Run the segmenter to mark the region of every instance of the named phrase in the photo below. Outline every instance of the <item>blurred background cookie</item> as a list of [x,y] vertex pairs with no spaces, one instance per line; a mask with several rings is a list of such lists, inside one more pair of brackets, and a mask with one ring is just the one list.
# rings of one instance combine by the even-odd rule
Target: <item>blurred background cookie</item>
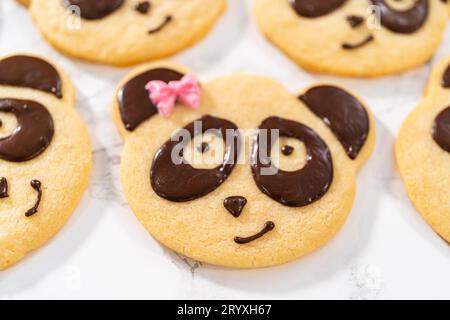
[[192,0],[188,1],[170,0],[154,0],[150,1],[130,0],[35,0],[30,7],[30,11],[42,35],[56,48],[66,54],[91,61],[121,66],[125,66],[172,55],[192,45],[204,37],[214,25],[226,8],[226,0]]
[[448,242],[450,242],[450,118],[450,58],[446,58],[436,66],[430,78],[423,100],[406,119],[402,126],[397,139],[396,148],[397,163],[407,191],[410,198],[417,209],[428,223]]
[[422,65],[432,57],[440,43],[448,20],[448,2],[437,0],[406,0],[402,1],[384,0],[332,0],[328,1],[310,0],[254,0],[254,12],[259,26],[264,35],[299,65],[312,71],[342,75],[371,77],[399,72]]
[[40,247],[60,229],[71,215],[81,198],[87,186],[91,169],[91,144],[87,129],[75,110],[75,95],[71,82],[61,70],[51,62],[39,57],[30,55],[16,55],[0,58],[0,231],[0,271],[22,259],[27,253]]

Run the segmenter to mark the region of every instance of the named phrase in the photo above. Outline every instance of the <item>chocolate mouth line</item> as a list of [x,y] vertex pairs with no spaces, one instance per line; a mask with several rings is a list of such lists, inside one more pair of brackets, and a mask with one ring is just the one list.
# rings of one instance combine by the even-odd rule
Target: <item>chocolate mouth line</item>
[[0,178],[0,199],[9,197],[8,192],[8,183],[6,178],[5,177],[1,177],[3,178]]
[[352,44],[350,43],[344,43],[342,44],[342,48],[345,50],[352,50],[360,48],[368,44],[374,40],[375,39],[373,35],[368,35],[366,38],[361,41],[357,43]]
[[173,19],[173,17],[169,15],[167,16],[166,16],[164,21],[157,27],[148,31],[149,34],[153,34],[158,32],[164,29]]
[[[37,213],[38,211],[39,206],[42,199],[42,183],[38,180],[35,179],[30,182],[31,187],[37,192],[37,199],[35,203],[32,208],[29,209],[25,214],[26,217],[30,217]],[[9,197],[8,190],[8,183],[6,178],[2,177],[1,179],[0,177],[0,199]]]
[[30,217],[37,213],[38,212],[38,208],[40,204],[42,197],[42,191],[41,182],[38,180],[32,180],[30,183],[31,187],[37,192],[37,199],[33,207],[28,210],[25,214],[26,217]]
[[234,240],[237,244],[246,244],[258,239],[265,235],[267,233],[271,231],[275,228],[275,223],[271,221],[267,221],[264,226],[262,230],[256,234],[252,236],[248,237],[235,237]]

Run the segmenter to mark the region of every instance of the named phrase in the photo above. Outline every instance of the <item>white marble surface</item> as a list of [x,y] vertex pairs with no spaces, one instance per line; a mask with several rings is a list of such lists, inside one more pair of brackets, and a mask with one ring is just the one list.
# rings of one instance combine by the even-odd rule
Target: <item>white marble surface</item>
[[71,76],[78,92],[78,109],[87,123],[93,138],[95,163],[90,187],[78,209],[62,231],[43,248],[27,257],[24,261],[0,274],[0,299],[17,298],[139,298],[177,298],[190,299],[241,298],[298,299],[337,298],[341,299],[450,298],[450,247],[436,235],[420,217],[408,200],[393,161],[393,141],[402,120],[419,100],[431,66],[438,59],[450,53],[450,28],[445,41],[431,64],[405,74],[373,80],[347,79],[309,74],[298,68],[267,42],[256,29],[250,10],[250,1],[232,0],[227,14],[204,42],[173,58],[178,62],[188,65],[204,79],[236,71],[244,71],[270,76],[283,83],[294,92],[314,81],[325,80],[340,82],[357,92],[369,102],[376,117],[378,128],[378,146],[372,158],[359,177],[357,200],[349,220],[338,236],[325,247],[312,255],[284,266],[262,270],[237,271],[204,265],[183,258],[158,245],[140,225],[122,197],[118,180],[118,165],[120,161],[121,143],[111,120],[111,104],[116,84],[128,70],[88,64],[62,56],[41,39],[25,9],[17,5],[14,0],[1,0],[0,5],[0,54],[23,51],[39,53],[57,61]]

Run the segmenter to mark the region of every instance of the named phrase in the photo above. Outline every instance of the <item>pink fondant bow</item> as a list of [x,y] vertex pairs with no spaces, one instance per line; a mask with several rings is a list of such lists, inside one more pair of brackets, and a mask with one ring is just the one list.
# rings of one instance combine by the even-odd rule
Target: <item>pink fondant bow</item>
[[157,80],[148,82],[145,87],[149,92],[149,96],[152,102],[157,108],[160,115],[165,116],[169,116],[173,111],[175,105],[178,101],[187,107],[193,109],[199,108],[201,102],[200,95],[200,87],[195,76],[187,74],[180,81],[172,81],[168,83]]

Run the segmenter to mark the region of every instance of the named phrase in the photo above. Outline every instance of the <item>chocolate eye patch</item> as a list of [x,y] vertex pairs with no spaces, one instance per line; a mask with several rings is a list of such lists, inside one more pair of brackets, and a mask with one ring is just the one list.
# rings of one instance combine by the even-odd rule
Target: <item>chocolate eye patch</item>
[[433,138],[436,143],[444,150],[450,153],[450,107],[448,107],[444,110],[437,116],[433,125]]
[[[10,99],[0,99],[0,113],[11,113],[16,116],[18,125],[14,132],[9,136],[0,139],[0,159],[13,162],[24,162],[35,158],[47,149],[54,135],[54,126],[52,117],[45,107],[38,103],[26,100]],[[41,202],[42,194],[41,182],[33,179],[30,183],[31,187],[37,192],[37,199],[34,205],[25,214],[26,217],[30,217],[38,212],[38,208]],[[8,180],[3,176],[0,180],[0,199],[9,197],[8,190]]]
[[30,160],[38,156],[47,149],[54,135],[54,126],[52,117],[45,107],[36,102],[26,100],[10,99],[0,99],[0,113],[11,113],[15,115],[18,123],[17,127],[11,135],[0,139],[0,159],[13,162],[22,162]]
[[27,56],[11,56],[0,61],[0,85],[7,85],[29,88],[38,90],[52,94],[59,98],[62,98],[62,81],[56,69],[46,61],[38,58]]
[[[122,7],[124,0],[64,0],[65,7],[75,6],[79,7],[79,14],[83,19],[90,20],[97,20],[102,19],[108,16]],[[142,14],[147,14],[151,8],[151,4],[150,1],[141,1],[135,5],[134,10]],[[160,25],[149,30],[147,34],[153,34],[157,33],[166,27],[173,19],[172,15],[167,15]]]
[[390,31],[403,34],[410,34],[419,30],[425,23],[428,17],[429,11],[429,0],[416,0],[416,1],[412,8],[404,11],[399,11],[394,9],[387,4],[385,0],[371,0],[372,4],[378,7],[381,19],[381,24]]
[[[306,206],[322,198],[328,192],[333,180],[333,165],[330,150],[326,144],[315,131],[300,123],[276,117],[270,117],[262,122],[259,128],[260,132],[253,146],[252,171],[255,182],[260,190],[274,200],[284,205],[294,207],[299,207]],[[279,136],[292,138],[296,138],[304,143],[307,153],[307,161],[305,166],[300,170],[289,172],[277,169],[270,158],[271,150],[276,141],[272,139],[272,130],[279,130]]]
[[328,14],[336,10],[344,4],[348,0],[289,0],[291,5],[298,15],[308,18],[315,18],[323,16]]
[[[237,163],[240,143],[240,137],[237,131],[237,126],[231,122],[226,120],[210,116],[204,116],[199,120],[192,122],[184,128],[189,135],[192,141],[196,135],[202,134],[211,129],[220,131],[221,135],[225,143],[225,149],[223,161],[218,167],[211,169],[198,169],[189,164],[185,163],[176,164],[173,160],[173,153],[181,154],[174,148],[185,148],[191,141],[175,141],[169,140],[157,151],[152,164],[150,175],[151,186],[157,195],[170,201],[177,202],[184,202],[194,200],[204,196],[218,188],[229,176]],[[232,130],[234,133],[232,138],[227,137],[227,130]],[[201,122],[201,129],[197,129],[196,123]]]
[[[372,4],[378,7],[381,17],[381,24],[392,32],[406,34],[414,33],[422,27],[428,17],[429,11],[429,0],[417,0],[411,9],[400,11],[394,9],[387,4],[385,0],[369,0]],[[308,18],[315,18],[323,16],[333,12],[343,5],[347,0],[290,0],[291,5],[298,15]]]
[[64,4],[66,7],[73,6],[78,6],[80,9],[80,16],[87,20],[96,20],[101,19],[111,14],[120,8],[124,4],[124,0],[64,0]]

